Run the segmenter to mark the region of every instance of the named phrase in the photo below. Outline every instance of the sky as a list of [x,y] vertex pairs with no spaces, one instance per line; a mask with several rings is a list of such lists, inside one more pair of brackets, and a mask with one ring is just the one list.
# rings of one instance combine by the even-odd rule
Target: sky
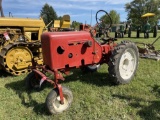
[[93,25],[96,23],[95,16],[97,11],[100,10],[104,10],[108,12],[112,10],[118,11],[117,12],[119,15],[120,13],[120,21],[126,21],[127,15],[127,14],[125,11],[125,4],[130,2],[133,0],[3,0],[2,4],[4,13],[6,17],[8,17],[10,12],[12,13],[13,17],[34,18],[39,18],[40,16],[40,12],[45,3],[47,3],[51,6],[52,6],[58,16],[62,16],[65,14],[69,14],[71,19],[71,21],[75,21],[83,23],[85,23]]

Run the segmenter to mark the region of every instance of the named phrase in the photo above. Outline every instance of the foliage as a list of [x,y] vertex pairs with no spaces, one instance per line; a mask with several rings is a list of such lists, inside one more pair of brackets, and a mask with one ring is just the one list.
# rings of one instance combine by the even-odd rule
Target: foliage
[[160,10],[157,9],[160,7],[160,1],[158,0],[134,0],[131,2],[126,4],[125,7],[126,12],[128,12],[128,21],[130,18],[130,21],[131,19],[133,24],[142,25],[147,22],[146,21],[147,18],[141,18],[142,15],[146,13],[154,13],[157,15],[154,17],[150,17],[149,19],[149,23],[152,25],[156,24],[158,22],[158,18],[160,18]]
[[[120,16],[115,10],[111,10],[108,14],[110,15],[112,22],[112,24],[119,24],[120,20]],[[107,24],[111,23],[110,22],[110,20],[108,16],[104,15],[99,19],[104,20],[103,22]]]
[[53,7],[46,3],[42,8],[41,13],[40,11],[40,15],[43,19],[46,25],[50,23],[52,21],[56,19],[57,19],[57,14],[53,8]]
[[118,24],[120,21],[120,16],[115,10],[111,10],[109,13],[110,16],[112,20],[112,24]]
[[71,27],[75,29],[75,30],[79,30],[80,23],[81,25],[82,23],[76,21],[72,21]]
[[[115,10],[111,10],[108,14],[107,16],[106,13],[103,15],[99,14],[102,16],[97,15],[97,21],[98,19],[97,23],[98,22],[100,27],[102,27],[102,29],[105,28],[109,28],[112,23],[112,25],[115,24],[119,24],[120,22],[120,16]],[[99,17],[101,18],[98,18]]]
[[59,20],[61,21],[62,20],[62,16],[60,16],[56,19]]

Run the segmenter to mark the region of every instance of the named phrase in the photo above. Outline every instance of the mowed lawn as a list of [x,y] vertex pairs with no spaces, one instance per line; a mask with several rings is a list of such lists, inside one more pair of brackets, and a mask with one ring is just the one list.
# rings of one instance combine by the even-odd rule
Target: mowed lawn
[[[80,69],[73,70],[73,74],[65,77],[67,79],[61,84],[64,86],[68,86],[72,90],[73,96],[73,101],[71,107],[66,111],[60,114],[56,115],[49,115],[45,107],[45,100],[48,94],[52,90],[52,86],[49,84],[46,85],[43,90],[38,92],[34,90],[29,93],[25,88],[24,78],[28,74],[15,77],[8,74],[0,70],[0,120],[17,120],[21,119],[34,120],[93,120],[159,120],[160,118],[160,61],[158,61],[147,59],[141,59],[140,57],[137,73],[133,80],[128,84],[115,86],[110,79],[108,73],[108,66],[104,64],[97,72],[93,73],[88,73],[84,74]],[[142,42],[151,43],[154,39],[150,33],[150,39],[144,39],[142,33],[140,38],[135,38],[136,34],[132,33],[132,38],[126,38],[128,37],[118,39],[118,41],[124,40],[128,40],[136,42]],[[156,49],[160,49],[160,39],[155,45]],[[110,35],[114,37],[114,32]],[[157,38],[160,34],[159,32]]]

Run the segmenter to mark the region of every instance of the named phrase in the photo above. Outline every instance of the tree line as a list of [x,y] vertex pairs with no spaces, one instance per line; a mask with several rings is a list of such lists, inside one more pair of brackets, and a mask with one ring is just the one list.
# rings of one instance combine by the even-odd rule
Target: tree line
[[[151,17],[148,19],[151,25],[154,25],[158,23],[158,20],[160,20],[160,0],[134,0],[129,3],[126,3],[124,7],[126,12],[127,12],[127,18],[126,22],[128,20],[132,21],[132,23],[137,25],[141,25],[145,23],[146,19],[141,17],[143,14],[148,13],[153,13],[157,14],[153,17]],[[41,12],[40,10],[40,15],[43,19],[46,25],[50,23],[50,21],[56,20],[57,19],[61,20],[63,18],[60,16],[58,16],[56,12],[53,8],[53,7],[46,3],[42,8]],[[116,12],[118,11],[112,10],[110,12],[109,10],[109,15],[110,15],[112,19],[112,23],[114,24],[118,24],[123,21],[120,21],[120,14]],[[2,0],[0,0],[0,9],[1,17],[5,17],[4,16],[2,5]],[[72,23],[72,27],[74,27],[74,28],[80,24],[82,24],[81,23],[77,21],[73,21]],[[105,18],[105,19],[106,25],[109,20],[107,20],[109,18]],[[106,16],[102,16],[103,19]]]
[[[148,21],[151,25],[159,24],[158,23],[159,18],[160,20],[160,0],[133,0],[132,2],[125,4],[125,9],[128,14],[127,15],[127,19],[133,21],[131,22],[137,25],[143,25],[146,21],[147,19]],[[155,13],[155,16],[154,17],[144,18],[140,17],[146,13]]]
[[[149,20],[149,23],[152,25],[158,24],[158,20],[160,20],[160,0],[134,0],[130,2],[125,4],[124,8],[127,13],[127,17],[126,21],[132,21],[133,24],[138,25],[142,25],[147,21],[145,20]],[[59,18],[53,8],[46,3],[42,9],[40,15],[43,16],[44,20],[44,21],[47,25],[49,22],[50,21],[55,19],[59,19],[63,18],[60,16]],[[123,22],[125,21],[120,21],[120,15],[117,11],[113,10],[112,10],[108,12],[112,20],[112,24],[118,24]],[[146,13],[155,13],[155,15],[154,17],[144,18],[141,17],[141,16]],[[72,27],[74,28],[80,24],[81,24],[80,22],[76,21],[72,21]],[[108,23],[108,19],[107,16],[105,21],[107,25]],[[103,19],[105,16],[102,16]]]

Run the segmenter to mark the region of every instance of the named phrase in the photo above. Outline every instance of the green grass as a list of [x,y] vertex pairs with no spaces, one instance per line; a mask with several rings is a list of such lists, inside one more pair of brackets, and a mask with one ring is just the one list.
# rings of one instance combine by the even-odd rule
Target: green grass
[[[73,102],[70,108],[66,111],[61,114],[55,115],[49,115],[45,108],[45,104],[44,104],[46,97],[53,87],[48,83],[43,90],[39,92],[33,91],[31,92],[25,91],[24,80],[25,75],[14,77],[0,70],[0,120],[16,120],[20,119],[45,120],[43,119],[50,120],[50,119],[57,120],[105,120],[144,120],[156,120],[160,119],[160,61],[151,60],[147,59],[140,59],[138,68],[137,73],[133,80],[128,84],[124,85],[114,86],[109,78],[107,65],[102,65],[98,72],[91,74],[84,74],[78,69],[73,71],[74,75],[66,76],[66,80],[61,84],[68,87],[72,90],[73,96]],[[150,43],[156,38],[144,39],[143,37],[139,38],[135,38],[134,36],[131,38],[120,38],[119,41],[124,40],[131,40],[135,42],[145,42]],[[156,48],[160,48],[160,40],[155,44]]]

